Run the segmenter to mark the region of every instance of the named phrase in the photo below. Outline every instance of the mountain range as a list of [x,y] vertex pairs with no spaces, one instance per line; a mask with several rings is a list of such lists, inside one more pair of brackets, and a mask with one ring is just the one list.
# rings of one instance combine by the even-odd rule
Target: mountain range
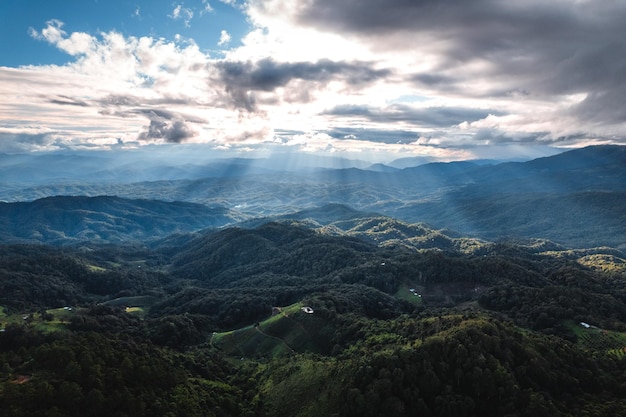
[[[21,200],[0,205],[0,221],[3,226],[1,239],[65,243],[70,241],[95,239],[99,241],[146,240],[163,237],[173,232],[192,232],[207,227],[220,227],[247,221],[258,224],[258,219],[281,219],[306,220],[310,209],[317,214],[311,218],[321,224],[370,215],[389,217],[408,223],[427,223],[431,228],[453,230],[462,234],[490,240],[521,238],[547,239],[561,245],[572,247],[610,246],[623,248],[626,243],[626,146],[597,146],[565,152],[554,156],[523,162],[509,162],[490,165],[471,162],[431,163],[405,169],[357,168],[334,169],[305,167],[291,171],[273,171],[266,166],[254,168],[251,160],[222,161],[204,168],[205,178],[126,182],[109,178],[93,183],[60,183],[53,185],[5,189],[0,194],[7,201]],[[354,211],[341,213],[342,206]]]

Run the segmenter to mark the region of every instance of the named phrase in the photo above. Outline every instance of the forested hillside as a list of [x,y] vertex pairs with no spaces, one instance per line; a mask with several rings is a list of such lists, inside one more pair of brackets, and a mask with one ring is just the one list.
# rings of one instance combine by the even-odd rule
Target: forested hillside
[[612,248],[570,250],[546,241],[487,242],[428,227],[370,215],[347,216],[343,207],[328,207],[326,219],[310,211],[301,222],[287,220],[172,237],[152,244],[97,245],[57,248],[34,245],[2,245],[0,253],[0,405],[8,416],[36,415],[241,416],[318,415],[373,416],[385,415],[466,416],[610,416],[626,414],[626,255]]
[[191,232],[208,227],[220,227],[240,219],[237,214],[222,207],[208,207],[200,204],[130,199],[109,196],[87,197],[58,196],[40,199],[33,202],[0,203],[0,238],[1,242],[42,243],[57,245],[64,245],[83,242],[116,243],[127,241],[142,241],[169,236],[173,233]]

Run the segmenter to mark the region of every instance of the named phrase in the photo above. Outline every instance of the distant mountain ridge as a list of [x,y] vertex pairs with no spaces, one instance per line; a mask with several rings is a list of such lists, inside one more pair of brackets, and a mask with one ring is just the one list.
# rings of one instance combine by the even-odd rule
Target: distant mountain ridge
[[178,179],[129,183],[101,182],[58,184],[25,188],[13,185],[0,186],[0,199],[27,201],[55,195],[99,196],[108,195],[131,199],[157,200],[171,202],[181,201],[230,210],[226,220],[208,224],[217,227],[234,221],[256,219],[249,224],[257,224],[265,218],[305,221],[307,215],[301,212],[322,207],[332,211],[343,205],[359,213],[343,213],[347,216],[364,217],[366,213],[375,213],[409,223],[428,223],[435,229],[451,229],[463,234],[491,240],[516,237],[547,239],[569,247],[611,246],[626,248],[626,146],[606,145],[572,150],[556,155],[525,162],[511,162],[495,164],[467,161],[444,163],[439,162],[401,169],[390,169],[378,165],[369,170],[356,167],[337,169],[326,168],[312,169],[310,165],[290,171],[279,171],[287,166],[284,160],[272,170],[267,163],[255,168],[250,160],[221,161],[214,166],[204,167],[211,176],[195,179]]
[[148,240],[166,236],[173,233],[190,232],[207,227],[220,227],[240,219],[233,211],[220,207],[210,208],[199,204],[180,202],[168,202],[149,200],[133,200],[110,196],[84,197],[57,196],[24,203],[0,203],[0,239],[3,243],[16,242],[63,244],[86,241],[103,243]]

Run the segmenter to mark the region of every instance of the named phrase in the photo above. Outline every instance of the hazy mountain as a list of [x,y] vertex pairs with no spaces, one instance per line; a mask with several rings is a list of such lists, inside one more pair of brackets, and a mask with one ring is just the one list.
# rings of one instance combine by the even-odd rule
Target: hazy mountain
[[494,240],[503,238],[520,237],[546,238],[570,247],[582,247],[603,246],[624,247],[626,243],[626,192],[583,192],[563,195],[544,193],[520,193],[483,195],[474,197],[466,194],[451,194],[437,201],[409,204],[394,211],[397,217],[410,221],[424,221],[439,227],[447,227],[461,232]]
[[416,156],[418,157],[408,157],[396,159],[386,164],[387,165],[398,169],[402,169],[421,165],[434,162],[433,158],[429,157],[422,157]]
[[388,165],[382,164],[378,163],[380,164],[374,164],[366,168],[366,169],[370,171],[383,172],[394,172],[400,169]]
[[305,223],[309,223],[314,227],[328,225],[341,221],[354,221],[372,216],[376,216],[378,214],[359,211],[345,205],[339,204],[328,204],[319,207],[315,207],[284,214],[265,217],[259,217],[242,222],[238,224],[239,227],[250,228],[254,228],[269,222],[286,221],[296,221]]
[[342,158],[300,155],[296,159],[290,154],[274,154],[269,157],[246,158],[207,153],[190,146],[180,148],[164,147],[164,149],[151,147],[143,150],[63,152],[20,154],[0,154],[0,188],[13,189],[17,186],[34,186],[56,184],[117,183],[127,183],[147,181],[240,177],[248,175],[264,175],[280,172],[306,172],[317,169],[367,168],[371,163],[363,161]]
[[[197,179],[173,179],[124,183],[106,180],[107,175],[101,174],[102,180],[89,182],[88,174],[83,182],[60,182],[44,186],[24,187],[11,183],[0,187],[0,197],[8,201],[28,201],[55,195],[75,195],[88,196],[111,195],[132,199],[193,202],[209,206],[225,207],[244,214],[246,218],[259,218],[286,215],[331,204],[341,204],[366,213],[375,213],[411,223],[427,222],[437,229],[447,228],[491,240],[501,237],[545,238],[567,246],[623,245],[625,233],[626,147],[614,146],[599,146],[575,150],[526,162],[511,162],[489,165],[471,161],[443,163],[436,162],[398,170],[359,168],[344,160],[334,162],[351,166],[343,169],[312,168],[313,159],[305,159],[302,167],[282,154],[274,165],[271,159],[256,160],[238,159],[215,161],[208,165],[196,164],[198,160],[192,158],[186,166],[156,168],[159,158],[151,162],[156,170],[163,169],[159,175],[173,175],[180,170]],[[130,161],[118,161],[112,167],[127,165]],[[95,160],[79,157],[80,164]],[[10,160],[5,158],[3,165],[7,169]],[[126,172],[126,180],[132,179],[132,173]],[[14,165],[26,157],[18,156]]]
[[64,244],[83,241],[96,242],[114,242],[148,240],[166,236],[173,233],[188,232],[209,227],[220,227],[241,219],[236,213],[221,207],[210,208],[199,204],[180,202],[168,202],[145,200],[132,200],[107,196],[98,197],[49,197],[32,202],[14,203],[0,203],[0,239],[4,242],[37,242],[53,244]]

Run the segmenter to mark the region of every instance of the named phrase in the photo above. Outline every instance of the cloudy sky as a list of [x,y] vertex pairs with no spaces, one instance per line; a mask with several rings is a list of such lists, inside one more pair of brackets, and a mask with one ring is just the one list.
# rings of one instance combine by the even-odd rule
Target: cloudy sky
[[260,153],[289,151],[353,157],[377,162],[418,155],[440,159],[535,157],[563,149],[603,143],[626,143],[626,3],[621,0],[245,0],[127,1],[81,0],[0,1],[0,153],[69,149],[131,149],[147,145],[204,144],[205,152]]

